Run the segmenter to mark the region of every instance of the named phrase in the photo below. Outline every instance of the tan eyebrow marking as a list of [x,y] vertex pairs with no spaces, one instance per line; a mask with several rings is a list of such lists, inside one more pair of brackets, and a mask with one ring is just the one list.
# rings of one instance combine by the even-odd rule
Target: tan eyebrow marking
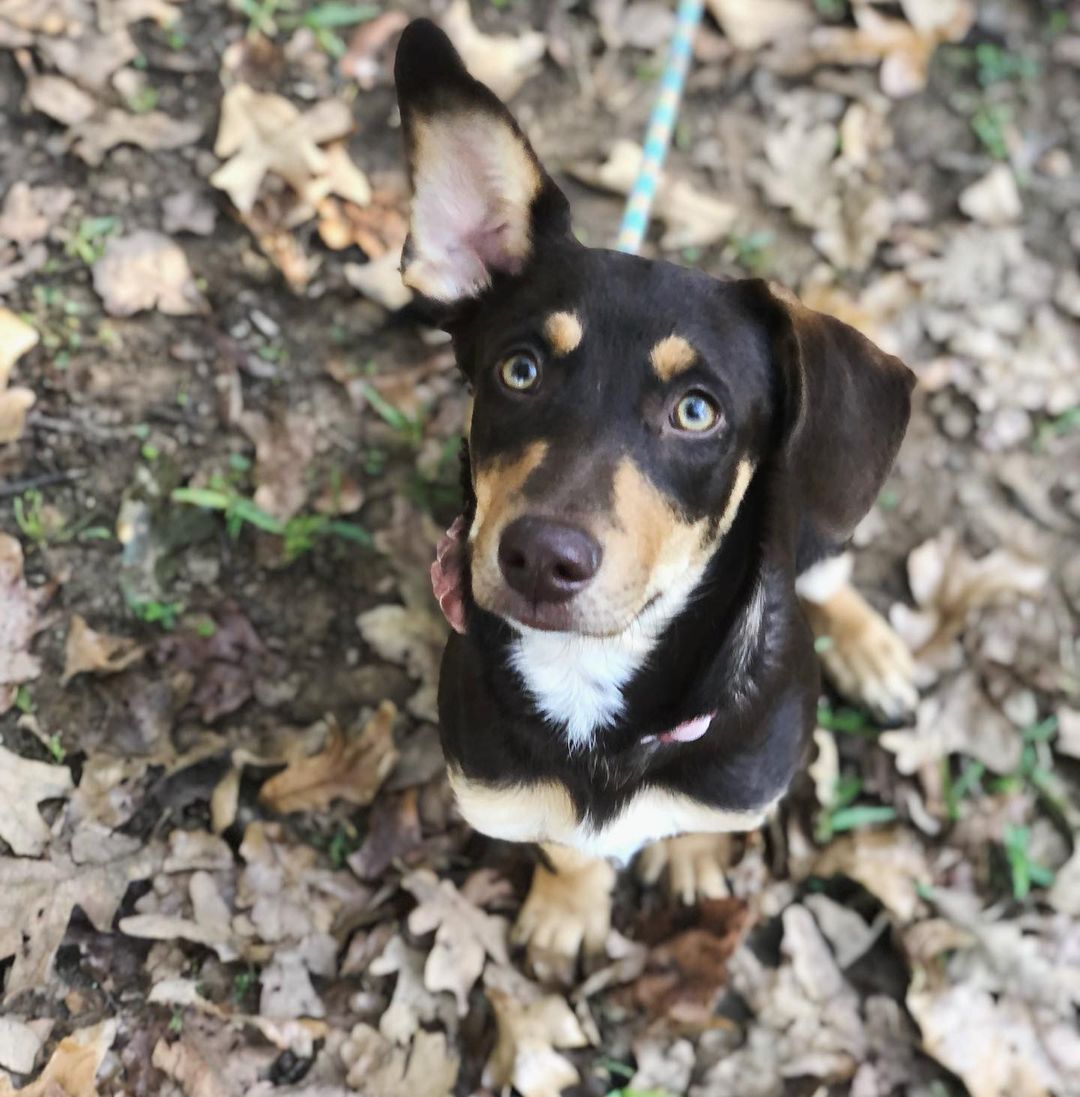
[[656,343],[650,351],[650,361],[654,372],[660,380],[666,382],[688,369],[697,358],[694,348],[682,337],[675,335],[670,335]]
[[569,354],[579,346],[583,337],[583,329],[581,321],[575,313],[566,311],[557,311],[548,316],[544,325],[544,333],[555,355],[561,357]]

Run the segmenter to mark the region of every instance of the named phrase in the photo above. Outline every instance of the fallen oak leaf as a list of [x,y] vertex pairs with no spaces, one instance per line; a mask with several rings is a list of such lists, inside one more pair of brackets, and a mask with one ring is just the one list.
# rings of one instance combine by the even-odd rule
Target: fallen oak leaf
[[155,309],[170,315],[190,315],[206,310],[206,302],[196,285],[183,249],[164,234],[149,230],[140,230],[125,237],[113,237],[107,243],[102,257],[93,264],[92,272],[94,289],[102,299],[105,309],[110,315],[126,317],[147,309]]
[[396,1046],[368,1024],[357,1024],[341,1046],[340,1054],[347,1071],[347,1084],[354,1089],[382,1097],[451,1097],[457,1079],[459,1066],[458,1058],[448,1047],[446,1036],[442,1033],[416,1032],[407,1048]]
[[4,988],[8,996],[43,987],[48,980],[56,953],[63,940],[74,906],[80,907],[98,931],[107,932],[130,883],[151,878],[161,869],[162,849],[155,845],[104,863],[77,865],[66,855],[55,853],[47,860],[0,856],[0,960],[15,957]]
[[468,1010],[468,993],[482,973],[487,956],[503,965],[508,965],[507,942],[508,924],[505,919],[488,914],[467,900],[449,880],[440,880],[430,869],[418,869],[403,879],[402,886],[414,895],[419,905],[408,916],[408,928],[419,936],[435,930],[435,941],[424,967],[425,985],[433,992],[444,990],[452,992],[457,1000],[459,1015],[464,1016]]
[[167,151],[187,146],[198,140],[202,132],[202,125],[195,120],[175,119],[158,110],[136,115],[115,108],[109,110],[101,117],[90,118],[69,130],[73,152],[92,168],[100,165],[107,153],[116,146],[131,144],[148,151]]
[[907,562],[909,583],[917,608],[913,610],[899,602],[890,608],[890,620],[915,657],[922,686],[934,681],[942,670],[959,665],[962,655],[957,641],[973,614],[982,608],[1041,592],[1047,580],[1047,570],[1040,565],[1026,560],[1005,549],[997,549],[978,559],[973,558],[961,544],[956,529],[947,528],[912,551]]
[[486,1086],[501,1088],[512,1087],[524,1097],[557,1097],[567,1087],[581,1081],[578,1069],[556,1049],[569,1049],[587,1046],[588,1041],[577,1018],[564,998],[554,994],[546,995],[526,980],[514,979],[511,984],[518,993],[514,994],[498,986],[490,986],[484,989],[495,1014],[497,1031],[495,1044],[484,1068],[483,1081]]
[[[25,425],[26,414],[36,401],[34,391],[23,387],[7,388],[15,362],[39,342],[40,336],[36,329],[24,321],[9,309],[0,307],[0,445],[17,440],[22,435]],[[6,709],[3,703],[3,672],[0,668],[0,713]],[[2,625],[0,625],[0,653],[3,649]]]
[[286,522],[297,514],[305,505],[309,488],[306,472],[315,452],[316,426],[310,415],[289,411],[275,420],[259,412],[248,411],[239,416],[238,425],[255,445],[256,457],[254,476],[256,487],[254,498],[255,504],[280,522]]
[[384,701],[365,725],[359,737],[350,744],[334,718],[328,716],[329,732],[326,747],[316,755],[296,760],[262,786],[259,796],[260,801],[273,810],[283,813],[326,809],[334,800],[340,799],[356,806],[365,806],[371,803],[397,759],[392,730],[397,709],[391,701]]
[[512,98],[535,71],[547,47],[546,36],[540,32],[529,30],[517,35],[488,35],[477,28],[472,17],[469,0],[453,0],[442,16],[441,25],[462,57],[471,75],[492,89],[497,96],[504,101]]
[[32,107],[55,121],[67,126],[74,126],[89,119],[97,109],[95,100],[70,80],[60,76],[48,74],[30,76],[27,87],[27,99]]
[[39,1027],[11,1017],[0,1017],[0,1069],[7,1070],[21,1074],[28,1074],[33,1072],[37,1057],[44,1042],[43,1035]]
[[0,1079],[0,1097],[98,1097],[96,1078],[103,1062],[117,1035],[118,1021],[113,1017],[93,1026],[76,1030],[60,1041],[41,1074],[35,1081],[16,1091]]
[[7,192],[0,214],[0,237],[24,246],[42,240],[64,215],[75,199],[75,192],[70,188],[59,186],[32,187],[23,180],[13,184]]
[[[692,246],[705,247],[727,236],[735,220],[737,210],[733,204],[697,189],[685,180],[665,176],[659,184],[653,206],[654,215],[665,223],[667,229],[659,242],[662,248],[675,250]],[[622,195],[628,195],[638,174],[643,153],[641,146],[632,141],[620,139],[612,145],[607,160],[599,165],[580,163],[568,167],[569,174],[587,184]]]
[[40,675],[40,661],[28,651],[33,639],[49,622],[41,616],[41,608],[52,596],[56,588],[55,583],[32,589],[26,582],[23,573],[23,554],[21,544],[13,537],[0,533],[0,715],[13,705],[18,686]]
[[364,176],[343,152],[332,155],[318,146],[344,137],[353,127],[352,111],[341,101],[327,100],[302,113],[293,103],[279,95],[260,93],[242,82],[228,89],[222,102],[221,121],[213,152],[227,162],[210,177],[211,184],[226,192],[241,215],[251,213],[266,173],[273,173],[286,181],[310,205],[331,193],[339,193],[363,205],[371,196]]
[[121,671],[144,657],[146,649],[128,638],[116,636],[92,630],[81,615],[73,614],[65,646],[65,663],[60,684],[65,685],[76,675],[89,672],[110,674]]
[[442,653],[446,641],[447,627],[442,616],[429,609],[386,604],[378,606],[359,615],[357,624],[362,637],[381,659],[404,666],[410,676],[420,681],[420,689],[407,705],[409,711],[422,719],[437,723],[437,682]]
[[63,766],[28,760],[0,746],[0,836],[18,856],[37,857],[43,852],[51,836],[51,832],[38,811],[38,805],[42,801],[64,797],[75,787],[70,770]]
[[747,3],[743,0],[706,0],[706,7],[733,46],[740,50],[754,50],[788,35],[805,33],[814,23],[814,16],[811,8],[797,0],[757,0],[753,3]]

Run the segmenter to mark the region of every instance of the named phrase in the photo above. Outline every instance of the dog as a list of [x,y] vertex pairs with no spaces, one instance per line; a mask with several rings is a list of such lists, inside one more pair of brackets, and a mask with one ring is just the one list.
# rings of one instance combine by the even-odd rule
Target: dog
[[857,331],[758,279],[720,281],[692,269],[580,244],[572,234],[569,205],[503,103],[469,74],[447,36],[431,21],[417,20],[401,36],[394,73],[412,190],[409,234],[402,257],[403,282],[438,310],[474,399],[466,438],[465,513],[440,546],[432,582],[454,630],[444,653],[439,692],[440,734],[461,815],[478,831],[503,841],[540,843],[543,853],[514,933],[533,955],[567,959],[601,947],[608,931],[615,868],[649,845],[639,863],[650,880],[665,870],[684,899],[722,893],[725,834],[758,828],[806,763],[821,685],[814,635],[829,637],[826,666],[842,691],[892,720],[915,703],[911,658],[890,628],[852,588],[844,545],[879,493],[907,427],[914,376]]

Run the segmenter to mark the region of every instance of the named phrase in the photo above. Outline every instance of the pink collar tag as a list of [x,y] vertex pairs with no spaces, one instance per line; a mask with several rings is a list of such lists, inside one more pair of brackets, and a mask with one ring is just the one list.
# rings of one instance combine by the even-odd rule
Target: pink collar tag
[[655,741],[662,743],[685,742],[692,742],[702,737],[707,731],[715,717],[715,713],[709,713],[684,722],[668,731],[655,735],[647,735],[641,740],[643,744]]

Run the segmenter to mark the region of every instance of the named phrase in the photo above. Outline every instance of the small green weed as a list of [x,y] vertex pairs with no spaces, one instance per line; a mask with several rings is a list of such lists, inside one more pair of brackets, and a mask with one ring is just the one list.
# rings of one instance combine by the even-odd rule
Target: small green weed
[[50,754],[57,764],[62,764],[66,757],[66,751],[62,744],[58,734],[54,734],[49,737],[46,744]]
[[222,513],[230,536],[236,539],[246,524],[282,538],[285,560],[291,562],[310,549],[322,538],[334,537],[366,546],[373,544],[370,534],[358,524],[321,514],[298,515],[287,521],[282,521],[261,508],[250,498],[244,495],[226,477],[216,474],[206,489],[185,487],[174,489],[170,497],[172,501]]
[[815,828],[815,840],[822,844],[828,843],[835,834],[893,821],[896,817],[896,810],[889,806],[860,804],[855,803],[863,788],[863,780],[856,775],[846,774],[839,777],[834,788],[832,802],[819,814]]
[[158,625],[162,630],[168,632],[174,629],[185,607],[183,602],[140,598],[125,591],[125,600],[129,610],[137,618],[145,623]]
[[[823,698],[819,702],[817,712],[817,724],[826,730],[847,734],[872,736],[877,734],[877,729],[868,716],[860,710],[845,706],[833,708],[829,700]],[[820,651],[819,645],[815,642],[815,649]]]
[[337,58],[346,52],[347,45],[336,31],[373,19],[380,13],[380,8],[374,4],[352,3],[330,0],[298,11],[296,0],[240,0],[239,8],[249,21],[248,33],[274,37],[279,28],[290,32],[304,27],[311,31],[320,47],[331,56]]
[[104,252],[106,241],[118,232],[120,227],[119,218],[114,216],[102,216],[82,219],[75,232],[69,238],[65,246],[65,252],[70,257],[79,259],[88,266],[100,259]]
[[761,275],[767,272],[772,264],[770,249],[774,240],[774,235],[771,231],[762,229],[743,235],[732,234],[729,241],[735,260],[742,268],[756,275]]
[[365,381],[360,381],[359,386],[361,393],[381,419],[399,434],[409,445],[418,446],[423,440],[424,423],[423,416],[411,416],[398,408],[382,396],[374,386]]
[[1013,120],[1013,109],[1007,104],[984,104],[971,116],[970,125],[975,135],[987,153],[997,160],[1008,160],[1008,150],[1007,132]]
[[238,1005],[244,1002],[250,992],[259,983],[259,973],[256,967],[249,965],[246,969],[237,973],[233,978],[232,991],[233,1002]]
[[1054,883],[1055,875],[1051,870],[1032,859],[1030,852],[1030,828],[1026,826],[1010,825],[1005,828],[1003,836],[1003,845],[1010,872],[1013,896],[1018,901],[1024,900],[1030,893],[1032,886],[1041,887],[1049,887]]

